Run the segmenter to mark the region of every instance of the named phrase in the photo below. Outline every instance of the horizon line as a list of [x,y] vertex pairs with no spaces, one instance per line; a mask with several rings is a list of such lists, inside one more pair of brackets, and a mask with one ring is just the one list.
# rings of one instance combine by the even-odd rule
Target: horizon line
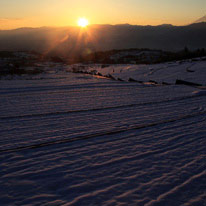
[[[163,24],[153,25],[147,24],[149,25],[128,24],[130,23],[114,24],[91,24],[86,27],[89,28],[87,27],[97,26],[127,26],[125,25],[131,26],[148,27],[153,27],[164,26],[181,27],[189,26],[194,24],[198,24],[205,23],[206,25],[206,22],[202,21],[204,22],[195,22],[190,24],[180,25],[176,25],[164,23]],[[33,29],[50,28],[65,28],[69,27],[78,28],[82,29],[78,26],[68,25],[66,26],[48,26],[32,27],[20,27],[9,29],[1,29],[0,27],[0,31],[10,31],[24,29]]]

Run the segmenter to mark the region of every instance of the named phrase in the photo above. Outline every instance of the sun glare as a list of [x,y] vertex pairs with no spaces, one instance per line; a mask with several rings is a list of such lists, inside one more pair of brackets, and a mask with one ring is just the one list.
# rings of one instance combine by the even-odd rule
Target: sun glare
[[83,27],[83,28],[89,25],[89,21],[85,18],[79,18],[78,21],[78,26]]

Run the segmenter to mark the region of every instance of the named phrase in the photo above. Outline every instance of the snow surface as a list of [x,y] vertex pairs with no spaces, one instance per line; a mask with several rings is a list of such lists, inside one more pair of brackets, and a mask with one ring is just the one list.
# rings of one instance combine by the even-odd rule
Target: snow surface
[[151,80],[155,81],[159,83],[165,82],[171,84],[175,84],[176,80],[179,79],[192,82],[201,84],[206,85],[206,61],[201,60],[197,61],[185,60],[187,61],[181,61],[149,65],[108,65],[108,67],[102,68],[98,65],[94,65],[87,68],[88,72],[89,71],[95,70],[103,75],[107,75],[109,74],[113,76],[115,79],[120,78],[125,81],[128,81],[130,77],[138,81],[140,81],[147,82]]
[[[180,85],[147,85],[136,83],[115,81],[90,75],[63,72],[59,74],[46,74],[33,77],[17,78],[10,80],[0,80],[0,185],[0,205],[87,205],[140,205],[150,206],[154,205],[163,206],[195,205],[206,206],[206,90],[199,88]],[[114,71],[112,75],[123,79],[132,78],[144,81],[153,80],[173,83],[176,78],[205,84],[206,61],[193,62],[177,63],[145,66],[120,65],[103,68],[94,67],[103,74],[108,74]],[[188,67],[196,72],[186,72]]]

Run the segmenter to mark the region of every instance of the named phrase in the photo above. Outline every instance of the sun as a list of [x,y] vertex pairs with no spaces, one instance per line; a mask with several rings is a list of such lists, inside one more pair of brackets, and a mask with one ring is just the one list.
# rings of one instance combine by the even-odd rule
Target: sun
[[89,25],[89,21],[85,18],[79,18],[78,21],[78,26],[82,27],[83,28],[87,27]]

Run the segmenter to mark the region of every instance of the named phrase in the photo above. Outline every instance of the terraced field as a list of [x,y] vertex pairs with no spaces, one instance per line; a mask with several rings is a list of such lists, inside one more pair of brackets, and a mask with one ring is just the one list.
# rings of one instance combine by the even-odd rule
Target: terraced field
[[0,80],[1,87],[0,92],[0,181],[1,185],[0,192],[0,205],[125,205],[143,205],[147,206],[154,205],[186,206],[191,205],[206,206],[206,190],[206,96],[205,91],[194,87],[171,85],[166,86],[146,85],[135,83],[113,81],[108,79],[98,79],[89,75],[68,73],[62,78],[27,80]]

